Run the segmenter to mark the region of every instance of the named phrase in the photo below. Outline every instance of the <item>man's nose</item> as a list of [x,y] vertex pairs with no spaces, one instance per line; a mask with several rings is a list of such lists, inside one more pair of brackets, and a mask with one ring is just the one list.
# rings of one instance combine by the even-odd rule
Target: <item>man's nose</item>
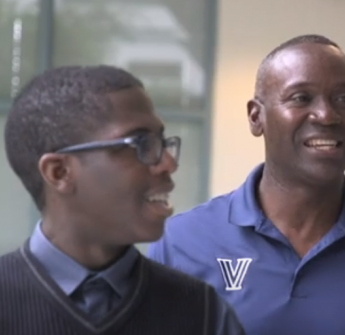
[[314,121],[316,121],[321,124],[326,126],[338,124],[342,121],[342,115],[333,104],[329,101],[325,99],[323,99],[315,106],[311,116]]
[[166,150],[164,150],[160,161],[159,163],[153,166],[151,166],[151,168],[155,174],[165,173],[172,174],[177,170],[178,166],[178,165],[174,157]]

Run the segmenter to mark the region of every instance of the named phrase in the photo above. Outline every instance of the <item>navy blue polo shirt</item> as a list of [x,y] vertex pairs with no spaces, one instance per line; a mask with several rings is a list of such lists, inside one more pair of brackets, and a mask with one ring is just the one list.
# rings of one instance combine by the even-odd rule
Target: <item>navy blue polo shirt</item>
[[150,245],[148,255],[152,259],[201,279],[214,286],[219,294],[234,307],[247,335],[345,335],[345,205],[334,227],[301,259],[278,229],[264,216],[255,199],[255,186],[262,174],[263,165],[259,165],[248,177],[244,184],[232,193],[217,197],[187,212],[175,216],[168,221],[165,234],[161,240]]

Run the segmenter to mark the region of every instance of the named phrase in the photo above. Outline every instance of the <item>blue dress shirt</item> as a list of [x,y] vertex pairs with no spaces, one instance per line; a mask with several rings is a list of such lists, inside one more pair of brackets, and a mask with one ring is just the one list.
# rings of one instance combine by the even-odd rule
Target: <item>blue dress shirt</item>
[[130,247],[122,257],[115,263],[103,271],[97,272],[93,272],[87,269],[62,252],[57,248],[44,236],[39,223],[36,227],[30,239],[30,251],[45,269],[49,275],[57,284],[66,295],[70,297],[77,305],[97,321],[102,317],[106,316],[107,312],[119,305],[122,300],[135,285],[135,279],[132,275],[132,269],[138,256],[138,252],[134,247]]

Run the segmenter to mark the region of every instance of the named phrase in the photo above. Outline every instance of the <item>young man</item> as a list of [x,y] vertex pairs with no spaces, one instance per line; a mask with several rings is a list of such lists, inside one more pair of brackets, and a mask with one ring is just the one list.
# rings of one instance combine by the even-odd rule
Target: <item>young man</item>
[[344,194],[345,146],[345,55],[335,43],[322,36],[309,35],[298,37],[288,41],[271,52],[264,60],[258,72],[255,96],[248,104],[248,119],[253,136],[263,136],[265,141],[265,163],[255,168],[241,187],[230,193],[216,198],[185,213],[172,218],[168,224],[163,239],[151,246],[149,254],[154,259],[202,279],[215,286],[219,294],[234,307],[248,335],[322,335],[326,334],[345,335],[345,319],[343,313],[345,309],[345,217]]
[[132,245],[136,243],[157,240],[163,232],[165,219],[173,212],[168,197],[174,186],[170,175],[176,170],[180,148],[180,139],[176,137],[165,138],[163,124],[155,113],[151,102],[140,81],[125,71],[109,66],[93,67],[65,67],[49,71],[31,81],[17,98],[9,114],[5,132],[6,151],[10,165],[31,195],[42,215],[42,220],[31,237],[22,248],[0,258],[0,335],[108,335],[144,335],[244,334],[232,310],[218,296],[210,286],[144,258]]

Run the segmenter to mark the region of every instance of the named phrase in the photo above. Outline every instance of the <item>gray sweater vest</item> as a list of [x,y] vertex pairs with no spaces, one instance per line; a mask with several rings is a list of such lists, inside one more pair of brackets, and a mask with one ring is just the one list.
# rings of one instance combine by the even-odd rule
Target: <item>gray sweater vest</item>
[[136,335],[215,335],[216,321],[214,310],[216,294],[211,287],[197,280],[176,271],[164,267],[141,256],[135,266],[137,282],[136,288],[126,297],[121,305],[110,313],[96,326],[89,322],[87,315],[77,308],[73,303],[50,278],[29,251],[27,243],[23,248],[7,255],[0,257],[0,335]]

